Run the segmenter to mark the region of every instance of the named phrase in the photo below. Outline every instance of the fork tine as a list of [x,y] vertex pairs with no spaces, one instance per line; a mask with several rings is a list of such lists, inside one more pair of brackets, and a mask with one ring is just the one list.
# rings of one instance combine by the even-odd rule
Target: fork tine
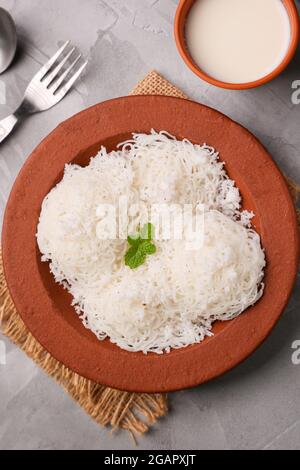
[[65,85],[61,87],[61,88],[55,95],[60,101],[67,93],[76,81],[80,76],[83,71],[87,65],[89,61],[85,61],[83,64],[69,80]]
[[53,93],[55,93],[68,75],[72,70],[80,59],[82,55],[80,53],[76,58],[71,64],[60,77],[51,84],[50,88]]
[[42,80],[44,84],[48,87],[49,87],[55,78],[68,60],[71,56],[75,50],[75,47],[73,47],[69,52],[58,64],[52,72],[46,75],[46,76],[47,77]]
[[39,71],[34,78],[41,80],[51,68],[54,64],[56,61],[64,51],[66,48],[70,43],[70,41],[67,41],[49,60]]

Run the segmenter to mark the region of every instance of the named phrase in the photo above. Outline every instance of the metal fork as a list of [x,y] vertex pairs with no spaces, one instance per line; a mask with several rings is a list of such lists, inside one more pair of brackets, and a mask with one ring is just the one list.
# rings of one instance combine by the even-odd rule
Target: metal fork
[[78,68],[74,68],[81,58],[81,53],[75,58],[66,70],[62,69],[74,53],[75,48],[70,46],[70,41],[67,41],[57,52],[39,71],[30,82],[25,92],[23,100],[19,107],[14,113],[0,121],[0,143],[9,135],[19,120],[28,115],[49,109],[61,101],[79,77],[85,68],[88,62],[86,61]]

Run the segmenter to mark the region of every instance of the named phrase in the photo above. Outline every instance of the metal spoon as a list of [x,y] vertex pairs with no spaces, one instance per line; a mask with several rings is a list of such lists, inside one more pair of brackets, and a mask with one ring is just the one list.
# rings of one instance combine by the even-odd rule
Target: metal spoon
[[0,74],[6,70],[9,66],[14,58],[17,46],[17,40],[16,27],[14,21],[9,13],[4,9],[0,7]]

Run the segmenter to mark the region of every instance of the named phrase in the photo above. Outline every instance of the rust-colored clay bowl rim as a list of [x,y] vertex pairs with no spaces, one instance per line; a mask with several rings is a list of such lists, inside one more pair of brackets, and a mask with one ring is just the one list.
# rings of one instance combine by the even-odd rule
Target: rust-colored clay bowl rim
[[[43,347],[62,363],[79,374],[92,380],[122,390],[142,392],[162,392],[192,387],[218,376],[239,363],[255,350],[270,332],[288,302],[297,272],[299,241],[295,210],[284,179],[264,147],[247,130],[213,109],[190,101],[175,98],[152,96],[137,96],[116,99],[102,103],[84,111],[58,126],[33,152],[23,167],[13,187],[6,209],[2,236],[4,269],[9,289],[18,311],[27,327]],[[107,340],[101,342],[89,331],[85,329],[70,304],[71,299],[68,293],[55,283],[46,263],[41,263],[35,235],[42,201],[49,191],[62,177],[64,165],[71,162],[86,164],[103,143],[110,150],[129,137],[132,132],[149,132],[151,128],[168,131],[181,139],[185,137],[196,143],[206,143],[217,148],[230,176],[235,179],[242,193],[244,207],[255,212],[255,225],[261,235],[268,262],[265,278],[265,293],[260,301],[235,320],[216,324],[213,329],[215,335],[199,344],[162,355],[125,352]]]
[[176,12],[174,28],[175,38],[177,47],[181,56],[189,68],[199,77],[205,81],[215,86],[227,89],[238,89],[240,90],[253,88],[264,84],[272,80],[277,76],[285,69],[292,59],[296,51],[299,40],[299,18],[296,6],[294,0],[282,0],[289,17],[291,28],[291,38],[289,47],[283,60],[271,73],[257,80],[250,82],[237,84],[233,83],[229,83],[218,80],[207,74],[195,63],[188,50],[185,39],[185,26],[187,17],[191,7],[196,0],[180,0],[180,2]]

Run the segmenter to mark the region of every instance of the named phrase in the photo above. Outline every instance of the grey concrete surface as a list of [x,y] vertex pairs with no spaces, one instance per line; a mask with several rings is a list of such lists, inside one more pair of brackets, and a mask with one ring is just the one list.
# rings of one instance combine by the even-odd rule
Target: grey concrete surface
[[[31,151],[58,123],[84,108],[106,99],[126,94],[150,69],[155,69],[171,80],[194,99],[218,109],[244,125],[257,135],[270,151],[281,169],[300,183],[300,106],[292,103],[292,82],[300,79],[300,50],[286,71],[277,79],[262,88],[246,91],[229,91],[218,89],[201,81],[188,70],[178,55],[173,38],[172,25],[178,0],[1,0],[0,5],[10,11],[16,21],[19,35],[19,51],[13,66],[0,77],[0,119],[15,109],[30,78],[63,41],[70,38],[90,60],[85,76],[69,96],[52,110],[28,119],[0,148],[0,213],[2,217],[8,195],[17,173]],[[300,449],[300,366],[292,363],[292,342],[300,338],[300,278],[283,317],[267,341],[247,361],[223,377],[195,389],[170,395],[170,414],[158,423],[139,443],[141,449]],[[6,347],[6,365],[0,364],[0,449],[132,449],[132,443],[128,435],[122,432],[111,437],[107,431],[98,427],[60,388],[17,349],[0,335],[2,353]]]

